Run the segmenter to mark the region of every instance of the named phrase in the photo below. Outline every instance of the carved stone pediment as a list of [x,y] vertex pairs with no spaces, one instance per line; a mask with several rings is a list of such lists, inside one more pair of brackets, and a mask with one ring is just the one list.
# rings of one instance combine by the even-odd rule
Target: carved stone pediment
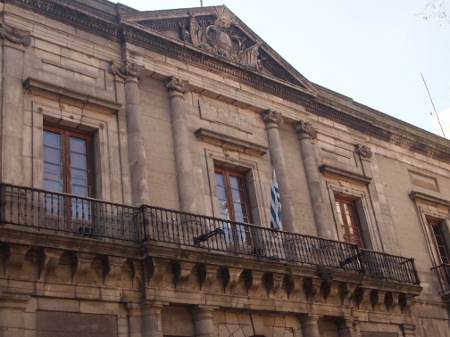
[[220,60],[228,62],[243,68],[287,82],[315,95],[316,91],[313,85],[309,82],[277,54],[241,21],[225,6],[156,11],[125,14],[121,16],[122,23],[137,27],[141,26],[145,31],[152,30],[171,40],[175,40],[198,51],[199,50]]

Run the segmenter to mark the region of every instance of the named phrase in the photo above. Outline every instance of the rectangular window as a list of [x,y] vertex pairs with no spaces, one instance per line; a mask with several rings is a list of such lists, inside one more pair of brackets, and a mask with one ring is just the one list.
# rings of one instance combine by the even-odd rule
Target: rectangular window
[[[220,213],[220,217],[224,219],[238,222],[249,223],[250,221],[250,215],[248,207],[247,193],[245,187],[245,177],[242,173],[216,168],[215,174],[218,198]],[[236,224],[229,222],[224,222],[223,227],[225,234],[227,243],[250,244],[250,237],[247,226]]]
[[430,225],[434,243],[435,245],[436,252],[438,256],[439,260],[439,264],[449,264],[450,258],[448,247],[446,243],[444,233],[442,227],[442,225],[439,220],[435,219],[427,219],[428,224]]
[[[43,186],[45,190],[53,192],[59,192],[71,194],[82,197],[88,197],[92,196],[93,191],[89,168],[90,162],[90,148],[91,140],[90,136],[68,130],[45,126],[43,133]],[[88,201],[74,197],[70,198],[54,195],[50,195],[46,197],[46,208],[48,213],[55,214],[70,214],[72,218],[89,220],[90,216],[90,207]]]
[[343,240],[357,245],[360,247],[364,247],[363,239],[362,239],[360,222],[358,218],[357,212],[356,205],[355,201],[345,199],[335,198],[336,208],[338,220],[343,234]]

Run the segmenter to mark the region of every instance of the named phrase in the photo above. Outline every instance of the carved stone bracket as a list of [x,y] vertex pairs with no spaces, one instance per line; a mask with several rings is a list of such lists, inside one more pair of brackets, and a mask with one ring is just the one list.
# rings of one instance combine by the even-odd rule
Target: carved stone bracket
[[174,76],[171,76],[166,79],[165,83],[168,90],[173,92],[177,92],[181,94],[185,94],[185,93],[189,92],[188,81],[182,80]]
[[4,275],[11,277],[20,277],[22,267],[24,263],[25,257],[27,253],[31,247],[30,246],[26,246],[11,244],[5,249],[10,249],[7,252],[8,257],[5,264],[4,271]]
[[46,248],[43,251],[43,256],[44,254],[43,260],[42,267],[40,275],[40,280],[44,281],[48,280],[51,275],[54,274],[59,263],[60,258],[64,251],[63,250]]
[[178,289],[183,289],[191,287],[192,290],[192,286],[198,287],[198,282],[197,282],[191,278],[193,277],[191,277],[194,273],[194,268],[196,264],[192,262],[180,261],[182,262],[178,262],[176,270],[175,278],[174,279],[175,283],[175,287]]
[[263,111],[262,114],[263,120],[267,123],[283,124],[284,120],[281,113],[275,111],[270,109]]
[[361,157],[369,159],[373,156],[373,154],[370,147],[369,146],[357,144],[356,146],[355,144],[355,152],[361,156]]
[[121,269],[126,260],[126,258],[122,258],[113,256],[108,256],[109,266],[109,271],[105,279],[105,284],[113,286],[117,286],[121,285],[121,277],[122,271]]
[[237,285],[239,280],[239,278],[243,270],[238,268],[227,268],[228,275],[228,279],[227,282],[224,282],[224,292],[229,294],[234,293],[234,289]]
[[153,274],[148,281],[148,285],[151,286],[165,288],[169,288],[174,286],[173,266],[171,261],[167,259],[157,258],[152,258],[153,268]]
[[78,253],[77,255],[76,268],[75,272],[73,276],[73,282],[76,283],[86,283],[87,278],[91,268],[91,265],[95,257],[95,255],[94,254],[86,253]]
[[[264,272],[258,271],[248,271],[248,276],[246,279],[246,283],[247,292],[248,296],[256,296],[261,295],[260,293],[262,289],[262,287]],[[266,295],[266,292],[263,293]]]
[[17,44],[21,44],[25,46],[29,46],[31,43],[31,32],[14,27],[5,23],[0,23],[0,36],[5,39],[6,39],[11,42]]
[[299,121],[296,125],[295,127],[296,131],[299,135],[303,135],[307,136],[311,139],[317,139],[317,130],[313,127],[311,123],[304,121]]
[[114,60],[112,61],[111,62],[111,67],[110,69],[113,74],[118,76],[123,79],[124,79],[137,78],[135,79],[141,78],[145,76],[145,67],[129,61],[120,61]]

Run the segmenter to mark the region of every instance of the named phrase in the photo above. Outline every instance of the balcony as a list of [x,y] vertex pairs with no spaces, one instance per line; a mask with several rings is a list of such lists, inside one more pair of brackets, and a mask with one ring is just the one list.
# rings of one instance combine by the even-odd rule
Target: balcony
[[[280,264],[320,266],[334,270],[351,271],[373,279],[413,285],[420,285],[413,259],[362,249],[349,243],[298,234],[210,217],[144,205],[140,207],[135,207],[72,195],[0,183],[0,223],[3,228],[21,229],[26,227],[29,232],[34,231],[48,235],[55,235],[135,246],[157,244],[169,245],[198,252],[211,252]],[[448,290],[448,265],[446,277]]]

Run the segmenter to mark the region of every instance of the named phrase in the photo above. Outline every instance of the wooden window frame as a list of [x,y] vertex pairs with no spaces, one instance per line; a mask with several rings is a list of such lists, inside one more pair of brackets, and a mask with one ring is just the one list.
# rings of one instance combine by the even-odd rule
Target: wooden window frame
[[[238,223],[251,223],[251,214],[249,208],[249,200],[245,173],[218,167],[214,167],[214,174],[219,173],[223,176],[225,192],[227,200],[228,214],[228,219],[223,219],[227,221],[224,225],[225,237],[226,243],[231,246],[241,245],[252,246],[253,242],[249,227]],[[239,183],[240,197],[245,201],[241,202],[244,221],[237,221],[236,218],[230,180],[230,176],[238,178],[238,185]],[[232,204],[232,207],[228,206]],[[217,185],[217,178],[216,183]]]
[[71,184],[72,180],[70,166],[70,137],[72,136],[86,141],[87,163],[88,195],[85,197],[94,197],[95,188],[94,190],[93,165],[93,160],[92,137],[90,134],[72,130],[67,128],[44,124],[43,130],[60,134],[61,136],[61,145],[62,157],[61,157],[63,181],[63,189],[62,193],[73,194],[72,191]]
[[[450,251],[448,242],[446,242],[446,237],[443,231],[443,220],[427,217],[426,220],[428,225],[430,229],[432,239],[435,252],[438,259],[438,265],[445,264],[450,264]],[[441,246],[438,241],[438,235],[443,243]],[[438,233],[434,230],[437,229]],[[443,250],[444,256],[442,253]]]
[[[43,132],[52,132],[60,135],[62,192],[50,191],[49,192],[68,194],[75,196],[71,197],[57,194],[50,194],[45,196],[46,220],[56,223],[60,226],[64,224],[64,228],[68,230],[76,230],[82,233],[92,233],[92,229],[93,207],[90,201],[82,198],[90,198],[94,196],[94,183],[92,165],[93,150],[92,147],[92,135],[65,128],[45,124],[43,128]],[[74,194],[72,190],[71,161],[71,155],[70,142],[71,138],[83,139],[86,143],[87,194],[86,196]]]
[[[242,196],[244,200],[243,205],[243,217],[247,219],[247,221],[241,221],[244,223],[251,223],[252,219],[251,220],[251,215],[249,207],[249,201],[245,173],[240,172],[217,167],[214,168],[214,173],[218,172],[219,173],[223,174],[224,178],[224,182],[226,191],[227,203],[229,208],[229,212],[230,221],[237,221],[234,206],[234,201],[232,197],[232,193],[230,181],[230,176],[238,177],[240,182],[242,186],[241,190],[242,192],[241,196]],[[229,205],[233,206],[230,209]]]
[[[359,218],[358,210],[358,206],[356,200],[347,199],[345,198],[335,197],[336,212],[338,217],[340,217],[339,221],[342,221],[343,237],[344,241],[354,244],[363,249],[366,246],[362,230],[361,222]],[[349,224],[347,217],[343,216],[344,205],[350,205],[352,209],[353,214],[354,224]],[[350,232],[350,227],[357,228],[355,229],[359,232],[356,234],[357,238],[353,239],[355,235]]]

